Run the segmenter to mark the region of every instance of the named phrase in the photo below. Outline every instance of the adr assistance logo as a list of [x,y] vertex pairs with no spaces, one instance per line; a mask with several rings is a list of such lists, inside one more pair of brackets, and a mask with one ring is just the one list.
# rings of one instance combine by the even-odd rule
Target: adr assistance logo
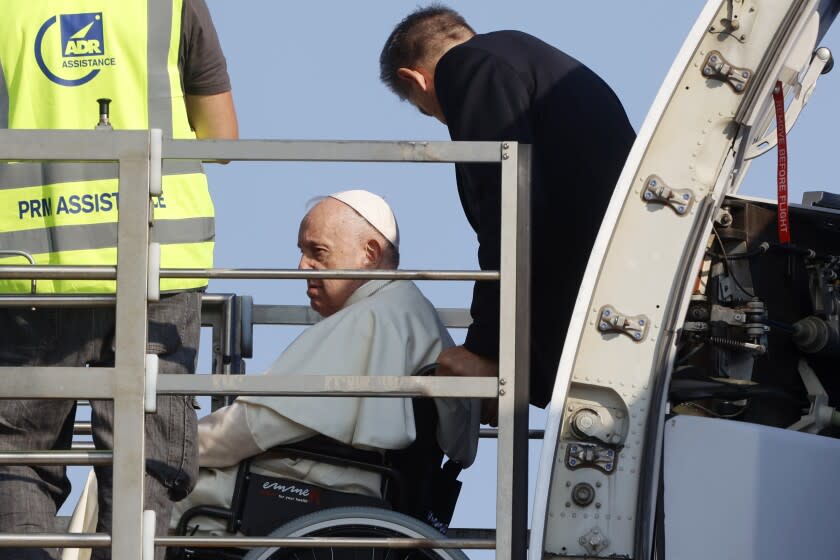
[[95,78],[103,67],[114,66],[116,62],[115,58],[106,56],[103,17],[102,12],[92,13],[64,14],[48,18],[42,25],[37,34],[34,47],[36,60],[39,67],[46,77],[56,84],[69,87],[81,86]]

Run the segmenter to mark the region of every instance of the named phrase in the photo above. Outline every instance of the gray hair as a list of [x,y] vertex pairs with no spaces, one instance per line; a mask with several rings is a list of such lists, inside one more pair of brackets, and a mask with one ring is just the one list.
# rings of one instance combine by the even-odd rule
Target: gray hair
[[[358,223],[363,224],[364,228],[374,235],[383,248],[382,259],[386,269],[395,269],[399,268],[400,256],[399,250],[387,239],[366,219],[353,208],[345,204],[341,205],[345,207],[358,219]],[[306,201],[305,206],[307,213],[324,200],[338,200],[328,196],[322,195],[313,197]],[[363,236],[362,231],[356,231],[360,238]]]

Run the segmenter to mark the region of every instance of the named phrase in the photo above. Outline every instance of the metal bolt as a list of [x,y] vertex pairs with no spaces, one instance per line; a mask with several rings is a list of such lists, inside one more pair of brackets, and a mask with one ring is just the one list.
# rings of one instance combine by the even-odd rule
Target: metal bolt
[[585,507],[592,503],[595,497],[595,490],[591,485],[585,482],[577,483],[572,490],[572,500],[577,506]]
[[580,430],[585,433],[589,429],[593,427],[595,420],[590,413],[586,412],[576,414],[573,420],[575,426]]
[[687,194],[683,194],[683,199],[687,201],[690,199],[690,195],[686,193]]
[[609,324],[605,322],[602,321],[601,323],[600,321],[599,328],[602,330],[609,330]]
[[596,502],[595,505],[595,507],[599,509],[600,507],[601,509],[601,504],[600,502]]
[[502,396],[503,396],[507,393],[506,392],[504,389],[500,389],[499,391],[499,395]]
[[713,70],[712,68],[707,66],[703,70],[703,74],[707,76],[709,76],[713,74]]
[[577,464],[577,460],[573,458],[569,459],[569,465],[572,466],[576,466]]
[[649,192],[651,191],[646,191],[644,194],[644,199],[649,201],[653,199],[653,193]]
[[642,336],[643,335],[639,332],[635,332],[633,335],[633,338],[636,340],[640,340]]
[[502,148],[506,150],[509,149],[509,143],[505,142],[502,144]]
[[652,187],[656,187],[658,183],[656,179],[650,179],[649,184]]
[[711,55],[709,59],[711,63],[716,63],[718,62],[718,58],[717,55]]
[[596,482],[596,487],[599,488],[602,486],[602,483],[599,481]]
[[603,317],[609,317],[610,315],[611,314],[609,309],[605,309],[603,312]]
[[613,464],[612,463],[608,463],[605,465],[605,469],[609,471],[612,470],[613,466]]
[[566,501],[568,502],[565,503],[565,507],[567,507],[567,508],[571,506],[571,502]]
[[686,207],[684,205],[681,205],[677,206],[677,212],[682,214],[683,213],[686,211]]
[[741,74],[742,77],[745,78],[749,78],[750,74],[748,71],[743,71]]
[[502,158],[504,160],[508,160],[510,156],[506,153],[503,153]]
[[614,456],[614,451],[612,450],[608,450],[606,454],[611,457]]
[[744,84],[740,83],[736,83],[738,84],[735,84],[735,89],[738,91],[742,91],[744,88]]
[[645,325],[645,321],[644,319],[640,319],[639,318],[638,323],[640,326],[644,326]]
[[506,378],[500,378],[499,380],[499,384],[501,385],[505,385],[506,383]]
[[571,481],[566,481],[566,487],[571,487]]

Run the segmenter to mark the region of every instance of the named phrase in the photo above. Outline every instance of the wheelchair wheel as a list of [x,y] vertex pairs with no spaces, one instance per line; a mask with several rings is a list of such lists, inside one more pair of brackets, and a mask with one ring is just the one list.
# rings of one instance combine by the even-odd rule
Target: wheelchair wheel
[[[270,537],[376,537],[445,538],[442,534],[417,519],[385,509],[364,507],[343,507],[323,510],[294,520],[271,532]],[[274,548],[252,549],[242,560],[315,560],[330,559],[353,560],[357,559],[376,560],[415,560],[426,559],[449,560],[467,560],[466,554],[457,549],[444,549],[332,548]]]

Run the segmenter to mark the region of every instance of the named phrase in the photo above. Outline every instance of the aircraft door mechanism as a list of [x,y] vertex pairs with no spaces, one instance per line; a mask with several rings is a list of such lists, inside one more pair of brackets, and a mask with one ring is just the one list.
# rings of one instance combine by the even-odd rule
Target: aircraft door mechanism
[[[820,47],[815,51],[810,64],[802,78],[790,86],[794,92],[794,97],[785,112],[786,133],[792,129],[802,110],[807,103],[814,90],[819,76],[830,72],[833,67],[833,58],[830,50],[825,47]],[[775,127],[755,141],[747,148],[744,159],[749,160],[762,155],[777,145],[777,136]],[[762,128],[758,128],[758,132],[765,130],[769,123]]]
[[840,412],[829,405],[829,398],[818,377],[805,360],[801,359],[798,365],[798,370],[807,391],[810,404],[809,408],[799,421],[790,426],[788,430],[800,431],[815,434],[830,426],[835,427],[840,427]]
[[754,2],[746,0],[728,0],[726,10],[722,18],[708,29],[709,33],[729,36],[741,43],[745,43],[751,33],[758,15],[757,9]]

